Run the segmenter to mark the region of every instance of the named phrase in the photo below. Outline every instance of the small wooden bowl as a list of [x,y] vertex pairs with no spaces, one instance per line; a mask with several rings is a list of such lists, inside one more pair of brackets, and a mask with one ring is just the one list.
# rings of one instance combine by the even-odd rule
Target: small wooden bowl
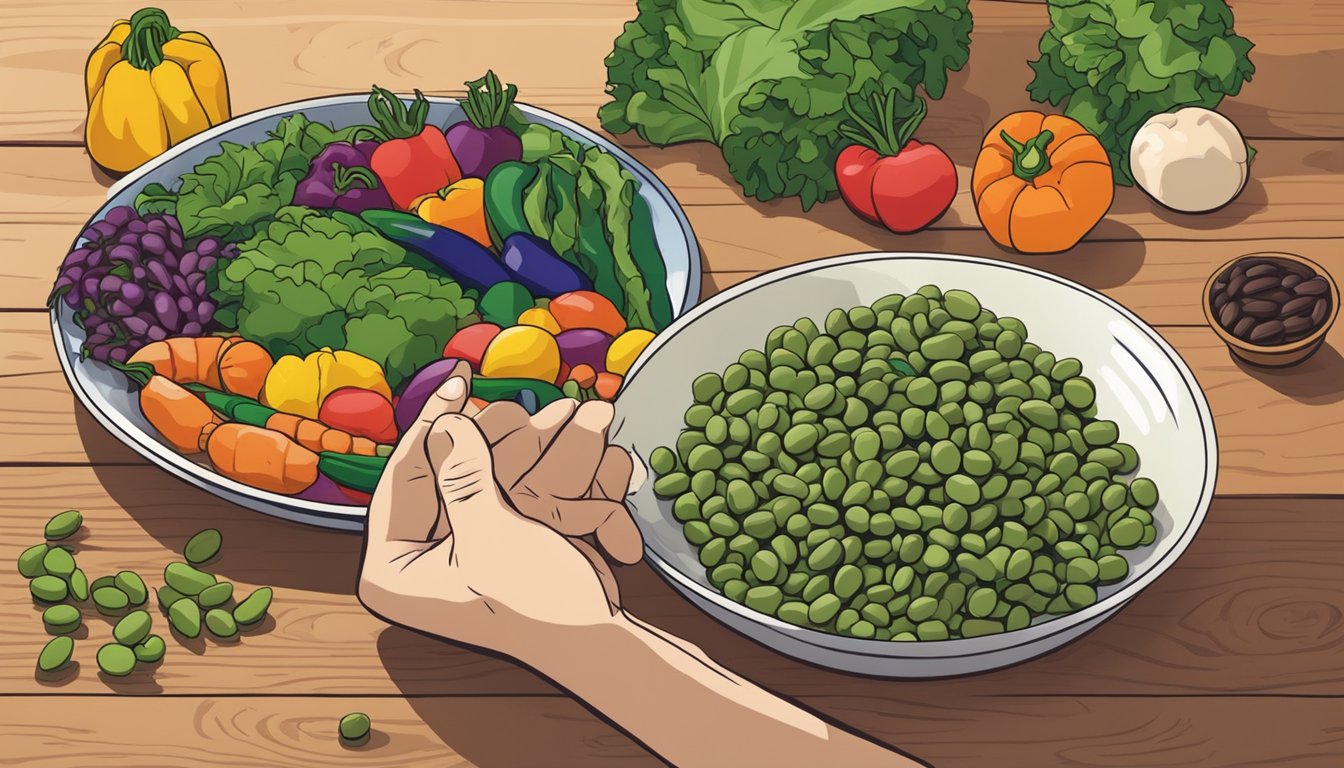
[[[1307,258],[1294,254],[1278,252],[1264,252],[1239,256],[1218,267],[1207,280],[1203,290],[1202,305],[1207,323],[1237,357],[1256,366],[1275,368],[1295,365],[1307,359],[1321,347],[1327,333],[1335,321],[1340,311],[1340,290],[1334,279],[1323,267]],[[1324,278],[1329,286],[1331,308],[1322,326],[1306,337],[1290,343],[1278,345],[1258,345],[1235,337],[1218,323],[1211,304],[1212,287],[1218,276],[1237,262],[1248,258],[1271,258],[1296,262],[1307,266]]]

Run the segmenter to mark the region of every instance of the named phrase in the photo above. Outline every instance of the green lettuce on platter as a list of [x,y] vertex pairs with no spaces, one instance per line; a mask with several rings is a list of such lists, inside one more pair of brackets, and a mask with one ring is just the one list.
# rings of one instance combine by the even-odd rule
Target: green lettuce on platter
[[797,196],[804,209],[835,194],[834,160],[846,141],[837,130],[845,118],[844,101],[857,94],[865,103],[872,94],[896,90],[907,108],[914,103],[918,87],[937,100],[945,93],[948,70],[958,70],[967,63],[972,22],[967,0],[638,0],[638,17],[626,26],[607,58],[609,102],[599,112],[603,127],[615,134],[635,130],[647,141],[662,146],[689,141],[711,141],[721,148],[730,172],[747,194],[761,200]]
[[475,311],[475,297],[429,264],[370,230],[358,217],[338,212],[330,215],[301,207],[285,207],[240,246],[237,258],[219,264],[211,274],[212,295],[219,304],[216,320],[263,346],[275,357],[288,354],[304,356],[323,347],[350,350],[380,363],[394,390],[425,364],[441,356],[443,348],[468,315]]
[[1098,137],[1110,156],[1116,182],[1125,186],[1134,183],[1129,171],[1129,148],[1136,132],[1148,118],[1189,105],[1215,109],[1225,96],[1236,95],[1256,71],[1248,56],[1253,43],[1233,32],[1234,15],[1224,0],[1048,0],[1051,26],[1040,39],[1041,58],[1029,64],[1036,74],[1027,91],[1033,100],[1064,106],[1064,112]]

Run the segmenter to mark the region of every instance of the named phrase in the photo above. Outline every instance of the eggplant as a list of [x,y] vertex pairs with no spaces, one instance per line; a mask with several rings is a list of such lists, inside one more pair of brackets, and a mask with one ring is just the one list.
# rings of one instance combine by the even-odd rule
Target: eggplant
[[547,241],[527,233],[517,232],[505,237],[500,259],[511,280],[521,284],[537,297],[551,298],[571,291],[592,289],[592,283],[578,268],[560,258],[551,248]]
[[361,218],[381,235],[428,260],[458,282],[482,293],[497,283],[509,280],[509,275],[492,253],[469,236],[450,229],[429,223],[412,214],[390,210],[372,209],[361,212]]
[[597,372],[605,371],[607,354],[612,342],[612,337],[600,330],[589,328],[576,328],[563,331],[555,336],[561,355],[561,359],[572,368],[581,364],[587,364]]
[[322,209],[337,209],[357,214],[368,209],[393,207],[387,192],[368,166],[373,152],[379,145],[373,141],[363,141],[357,143],[335,142],[326,146],[312,161],[309,172],[296,186],[293,199],[293,204]]
[[[440,386],[450,378],[460,365],[466,365],[455,358],[444,358],[427,364],[418,370],[402,391],[394,411],[394,418],[399,433],[405,434],[418,417],[428,400]],[[468,365],[462,372],[463,378],[469,380],[472,373]]]

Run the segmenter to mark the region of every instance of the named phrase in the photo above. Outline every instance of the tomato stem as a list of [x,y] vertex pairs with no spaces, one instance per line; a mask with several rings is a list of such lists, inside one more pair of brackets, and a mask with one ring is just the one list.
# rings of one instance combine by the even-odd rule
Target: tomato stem
[[891,89],[885,94],[873,93],[872,98],[873,113],[879,122],[873,122],[861,117],[847,98],[844,108],[851,121],[839,126],[840,133],[851,141],[874,150],[885,156],[895,156],[905,147],[927,114],[927,106],[923,97],[917,97],[913,113],[897,121],[896,110],[902,96],[897,89]]
[[1051,166],[1046,150],[1049,144],[1054,138],[1051,131],[1046,130],[1026,142],[1020,142],[1012,138],[1004,129],[1000,134],[1001,139],[1013,150],[1013,171],[1016,176],[1029,182],[1050,170]]

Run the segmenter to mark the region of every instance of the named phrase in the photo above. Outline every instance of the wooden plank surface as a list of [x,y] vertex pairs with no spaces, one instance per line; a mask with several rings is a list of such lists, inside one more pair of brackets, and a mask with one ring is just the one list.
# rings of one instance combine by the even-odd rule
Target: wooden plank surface
[[[401,766],[421,764],[491,768],[612,766],[618,768],[665,765],[635,743],[570,700],[553,697],[531,698],[139,698],[118,700],[113,708],[105,698],[55,696],[0,702],[11,713],[0,724],[7,759],[32,768],[81,768],[93,764],[115,768],[178,768],[185,765],[296,768],[317,765]],[[1331,766],[1344,748],[1344,737],[1329,707],[1341,702],[1293,698],[1171,698],[1161,709],[1142,699],[1077,697],[1043,699],[983,698],[942,705],[845,695],[808,701],[825,714],[851,719],[876,738],[893,743],[941,768],[985,765],[989,754],[994,765],[1123,768],[1139,765],[1192,766],[1223,768],[1269,765],[1285,768]],[[376,727],[368,746],[342,747],[335,736],[336,721],[352,709],[369,713]]]
[[[358,536],[306,528],[233,507],[150,467],[0,468],[0,562],[11,562],[40,535],[41,525],[55,511],[74,506],[84,511],[87,531],[74,545],[78,562],[91,578],[130,567],[158,587],[163,569],[197,530],[213,525],[225,536],[224,555],[210,570],[235,584],[240,595],[262,584],[276,589],[272,620],[234,642],[170,640],[169,656],[157,671],[109,682],[91,670],[92,653],[110,637],[110,621],[86,609],[86,632],[77,641],[77,659],[90,662],[80,674],[52,680],[35,678],[32,663],[46,636],[23,579],[11,571],[0,581],[0,626],[6,626],[6,642],[0,645],[0,695],[49,691],[198,694],[500,694],[551,693],[551,685],[511,663],[385,625],[365,612],[353,597],[360,545]],[[698,644],[718,661],[767,686],[795,696],[871,696],[946,704],[968,696],[1083,695],[1102,691],[1114,695],[1300,694],[1344,696],[1344,578],[1344,529],[1338,525],[1340,506],[1336,499],[1218,499],[1192,547],[1170,571],[1088,638],[1020,667],[950,681],[898,682],[827,672],[774,654],[713,622],[671,590],[646,565],[619,570],[624,603],[630,611]],[[153,610],[158,631],[168,635],[166,622]]]
[[[461,94],[461,83],[490,67],[520,86],[522,99],[596,127],[596,108],[606,101],[604,57],[635,8],[630,0],[594,0],[563,4],[541,0],[446,1],[386,0],[375,8],[350,0],[288,0],[282,3],[247,0],[224,7],[204,0],[171,0],[160,3],[177,27],[207,33],[226,61],[235,115],[292,100],[365,90],[371,81],[386,87],[449,95]],[[1250,137],[1344,137],[1344,98],[1337,89],[1313,88],[1308,98],[1302,83],[1344,68],[1344,3],[1339,0],[1235,2],[1236,30],[1257,44],[1251,56],[1258,68],[1253,82],[1221,108]],[[0,120],[0,141],[79,142],[85,110],[82,69],[89,52],[127,7],[111,0],[62,3],[60,14],[39,0],[20,0],[0,5],[0,81],[11,84]],[[1049,23],[1042,3],[973,0],[972,56],[966,68],[952,76],[946,97],[932,106],[925,128],[929,136],[978,139],[998,116],[1017,109],[1038,108],[1025,93],[1032,74],[1026,63],[1039,57],[1038,42]],[[527,51],[555,51],[561,39],[565,48],[584,55],[517,55]]]
[[[1235,363],[1225,345],[1206,327],[1159,326],[1159,331],[1192,368],[1209,401],[1219,438],[1220,462],[1218,494],[1303,494],[1344,493],[1344,457],[1334,437],[1344,431],[1344,393],[1337,383],[1344,378],[1344,360],[1337,350],[1344,349],[1344,327],[1341,323],[1328,336],[1329,345],[1304,365],[1283,371],[1265,371]],[[0,378],[0,462],[114,463],[139,462],[137,455],[114,439],[77,404],[54,357],[47,314],[38,312],[0,313],[0,362],[7,374]]]

